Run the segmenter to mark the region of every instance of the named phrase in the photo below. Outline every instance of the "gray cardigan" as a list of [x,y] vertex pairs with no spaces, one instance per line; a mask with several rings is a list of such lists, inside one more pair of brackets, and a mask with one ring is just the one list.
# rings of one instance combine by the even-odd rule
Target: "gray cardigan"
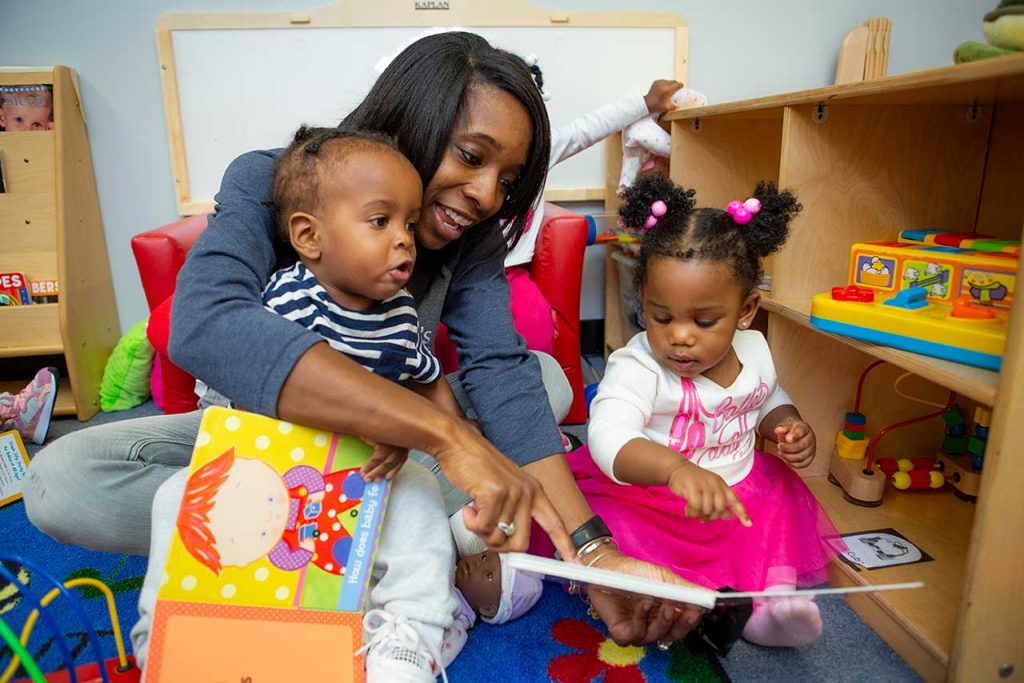
[[[178,277],[172,312],[169,351],[173,362],[221,393],[258,412],[274,416],[282,384],[299,358],[321,338],[314,332],[263,309],[261,294],[272,273],[295,258],[277,236],[273,212],[263,203],[268,200],[277,150],[248,152],[232,162],[225,173],[208,226],[195,243]],[[444,321],[458,348],[461,380],[487,437],[497,448],[522,465],[562,451],[562,443],[541,381],[539,364],[514,329],[509,306],[509,288],[503,266],[505,250],[498,225],[480,228],[436,253],[420,248],[410,289],[417,300],[421,328],[431,343],[439,320]]]

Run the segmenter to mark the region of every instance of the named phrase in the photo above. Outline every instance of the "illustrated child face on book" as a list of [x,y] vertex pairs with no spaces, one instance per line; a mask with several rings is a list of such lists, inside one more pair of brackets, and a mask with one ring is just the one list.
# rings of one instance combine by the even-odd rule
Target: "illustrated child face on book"
[[289,493],[280,474],[260,459],[237,457],[218,493],[209,515],[209,529],[217,540],[222,564],[226,566],[244,566],[266,555],[281,539],[286,526],[289,510]]
[[0,90],[0,127],[9,132],[24,131],[49,130],[53,128],[52,111],[52,95],[49,90],[42,88],[38,90]]
[[273,188],[274,205],[279,210],[279,230],[335,302],[352,310],[363,310],[396,294],[411,278],[416,254],[414,235],[419,217],[423,190],[418,172],[388,138],[375,134],[346,134],[333,129],[300,129],[293,143],[278,161]]
[[507,565],[504,555],[488,550],[461,558],[456,566],[455,584],[468,604],[488,623],[501,624],[523,615],[536,604],[542,594],[542,578],[536,574],[515,569]]
[[245,566],[268,554],[282,540],[290,511],[290,495],[284,480],[276,470],[262,460],[235,456],[232,449],[190,475],[178,522],[178,528],[185,546],[198,560],[218,573],[223,566]]

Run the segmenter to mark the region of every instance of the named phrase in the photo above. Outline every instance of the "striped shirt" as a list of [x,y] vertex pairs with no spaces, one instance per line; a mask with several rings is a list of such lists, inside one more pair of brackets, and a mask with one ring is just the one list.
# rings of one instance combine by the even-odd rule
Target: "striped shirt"
[[441,377],[441,367],[420,333],[414,298],[403,288],[390,298],[375,304],[365,311],[350,310],[335,302],[306,267],[300,262],[273,274],[263,293],[264,307],[315,332],[334,348],[359,363],[369,371],[398,382],[410,379],[423,384],[433,383]]

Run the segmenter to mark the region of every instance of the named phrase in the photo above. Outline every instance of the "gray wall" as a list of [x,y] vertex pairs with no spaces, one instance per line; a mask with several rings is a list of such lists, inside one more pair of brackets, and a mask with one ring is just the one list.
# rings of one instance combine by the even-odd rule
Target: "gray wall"
[[[154,33],[159,16],[171,12],[260,11],[308,10],[320,5],[313,0],[4,0],[0,27],[0,65],[69,65],[79,73],[107,242],[123,330],[148,314],[130,245],[132,235],[176,219]],[[895,74],[951,64],[952,49],[964,40],[982,40],[981,17],[998,3],[993,0],[768,0],[756,3],[748,0],[543,0],[535,4],[566,10],[665,11],[681,13],[690,25],[689,85],[707,94],[713,103],[818,87],[832,83],[838,46],[846,31],[873,15],[885,15],[893,20],[888,73]],[[603,270],[600,250],[592,248],[588,254],[581,311],[584,319],[603,318]]]

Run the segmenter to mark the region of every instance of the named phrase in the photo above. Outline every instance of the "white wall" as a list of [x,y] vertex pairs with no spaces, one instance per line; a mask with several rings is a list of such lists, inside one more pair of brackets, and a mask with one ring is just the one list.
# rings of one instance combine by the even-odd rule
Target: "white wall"
[[[79,73],[107,242],[123,330],[146,315],[147,311],[129,240],[136,233],[168,222],[176,218],[154,34],[159,16],[171,12],[268,11],[309,10],[321,4],[309,0],[4,0],[0,29],[0,65],[69,65]],[[833,81],[838,44],[846,31],[869,17],[882,14],[893,20],[888,73],[895,74],[951,64],[953,47],[966,40],[982,40],[981,17],[998,3],[993,0],[764,0],[543,0],[535,4],[562,10],[665,11],[681,13],[690,25],[689,85],[705,92],[714,103],[823,86]],[[584,319],[603,318],[603,270],[599,249],[589,250],[581,312]]]

